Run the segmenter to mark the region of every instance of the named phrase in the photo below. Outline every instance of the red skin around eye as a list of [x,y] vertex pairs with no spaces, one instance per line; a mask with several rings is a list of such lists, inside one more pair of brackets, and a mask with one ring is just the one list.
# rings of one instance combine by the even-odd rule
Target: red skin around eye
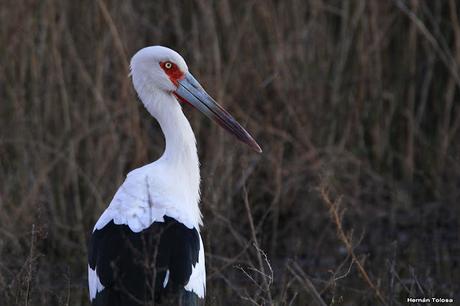
[[[178,82],[184,77],[184,73],[180,70],[176,64],[169,62],[160,62],[160,65],[161,67],[165,72],[173,83],[177,86],[178,86]],[[170,69],[166,68],[166,63],[170,63],[172,65]]]

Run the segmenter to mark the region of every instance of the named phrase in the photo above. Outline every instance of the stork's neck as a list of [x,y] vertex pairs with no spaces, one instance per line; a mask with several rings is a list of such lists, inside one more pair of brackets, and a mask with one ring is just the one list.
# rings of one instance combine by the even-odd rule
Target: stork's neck
[[164,135],[166,145],[165,150],[160,159],[168,164],[172,167],[186,168],[190,171],[199,176],[199,165],[196,146],[196,140],[192,129],[189,122],[183,113],[180,104],[172,94],[162,92],[158,92],[147,97],[141,96],[142,101],[150,113],[159,123]]
[[166,95],[161,103],[167,105],[158,105],[158,112],[154,116],[159,123],[164,134],[166,146],[163,154],[160,159],[165,161],[173,166],[185,168],[190,171],[195,172],[199,175],[199,164],[198,160],[195,136],[189,122],[185,116],[178,101],[171,95]]
[[189,122],[183,113],[179,103],[173,95],[165,92],[160,92],[145,96],[139,95],[150,114],[156,118],[159,123],[164,134],[166,146],[164,153],[156,163],[161,164],[173,185],[180,186],[176,193],[183,193],[183,196],[188,205],[194,205],[198,209],[200,181],[199,162],[197,152],[195,137]]

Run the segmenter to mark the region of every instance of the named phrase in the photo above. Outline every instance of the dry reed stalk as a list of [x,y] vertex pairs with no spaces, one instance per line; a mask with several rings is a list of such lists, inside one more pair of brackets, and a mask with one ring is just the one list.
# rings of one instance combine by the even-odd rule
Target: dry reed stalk
[[330,199],[329,194],[325,186],[321,186],[319,190],[321,195],[322,200],[323,200],[330,212],[331,218],[335,225],[339,239],[343,242],[346,248],[348,253],[352,258],[357,267],[359,272],[367,284],[374,292],[379,301],[384,305],[388,305],[382,293],[378,287],[372,281],[360,260],[356,255],[354,251],[354,247],[352,243],[351,239],[348,234],[346,234],[342,226],[342,220],[343,212],[339,210],[340,199],[333,201]]

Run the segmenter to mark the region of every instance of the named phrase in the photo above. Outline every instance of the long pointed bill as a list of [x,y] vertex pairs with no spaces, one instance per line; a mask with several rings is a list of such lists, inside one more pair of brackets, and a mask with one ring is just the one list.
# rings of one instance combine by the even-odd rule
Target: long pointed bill
[[174,94],[181,100],[189,103],[192,105],[208,117],[214,120],[221,126],[236,136],[241,141],[245,143],[258,153],[262,152],[261,148],[249,133],[224,109],[208,94],[191,74],[187,72],[184,77],[184,78],[178,81],[178,87]]

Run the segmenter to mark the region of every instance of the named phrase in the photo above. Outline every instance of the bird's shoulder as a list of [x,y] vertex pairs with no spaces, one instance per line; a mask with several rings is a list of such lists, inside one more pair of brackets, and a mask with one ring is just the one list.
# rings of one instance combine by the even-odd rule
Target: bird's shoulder
[[158,191],[160,191],[158,185],[155,181],[155,176],[151,175],[151,167],[144,166],[128,173],[125,179],[116,192],[108,207],[102,214],[94,227],[94,231],[102,228],[111,221],[119,225],[126,225],[134,232],[139,232],[148,227],[155,221],[163,222],[166,209],[163,201],[158,201]]
[[154,163],[135,169],[128,173],[124,181],[118,189],[108,207],[103,213],[95,225],[94,230],[101,228],[113,219],[115,224],[125,224],[134,232],[139,232],[148,227],[154,222],[164,222],[164,216],[172,217],[189,228],[198,227],[201,221],[201,215],[193,210],[194,206],[193,203],[188,203],[190,197],[184,197],[182,193],[177,190],[177,182],[171,181],[167,171],[159,164]]

